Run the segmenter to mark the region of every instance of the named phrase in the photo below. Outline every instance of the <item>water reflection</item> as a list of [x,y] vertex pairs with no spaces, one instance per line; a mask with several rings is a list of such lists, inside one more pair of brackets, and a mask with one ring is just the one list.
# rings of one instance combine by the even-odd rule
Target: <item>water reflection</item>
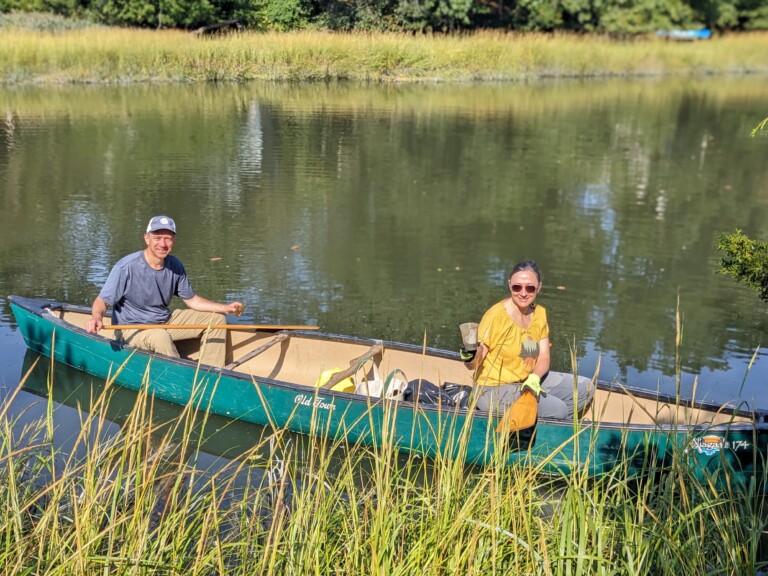
[[[683,79],[529,85],[366,87],[343,85],[146,86],[117,88],[69,87],[0,90],[0,107],[8,119],[0,137],[0,291],[87,304],[92,300],[114,260],[141,247],[141,230],[149,212],[171,212],[181,226],[176,251],[185,263],[198,292],[214,299],[247,301],[247,321],[318,324],[327,331],[457,348],[459,323],[477,319],[492,302],[504,296],[504,274],[515,261],[531,256],[540,263],[546,284],[540,300],[550,313],[555,369],[570,370],[572,351],[583,374],[590,374],[601,360],[601,376],[651,388],[675,389],[678,366],[686,395],[699,376],[699,392],[723,403],[741,391],[749,401],[768,402],[760,384],[768,372],[762,340],[768,321],[756,297],[717,274],[716,235],[738,228],[758,237],[768,213],[765,158],[768,138],[749,138],[750,129],[763,115],[768,88],[762,78],[738,78],[727,81]],[[0,307],[0,338],[13,326],[5,302]],[[685,327],[680,349],[676,346],[678,311]],[[747,370],[754,350],[758,361]]]

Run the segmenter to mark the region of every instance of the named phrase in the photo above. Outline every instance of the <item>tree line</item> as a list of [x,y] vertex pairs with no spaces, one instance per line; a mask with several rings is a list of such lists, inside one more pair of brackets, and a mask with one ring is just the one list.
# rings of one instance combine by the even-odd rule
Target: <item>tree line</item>
[[195,29],[223,24],[255,30],[297,30],[310,28],[340,31],[384,31],[451,32],[487,29],[546,32],[598,33],[628,37],[662,30],[707,28],[716,32],[768,29],[768,0],[0,0],[0,12],[23,11],[48,12],[67,17],[81,18],[107,25],[153,28]]

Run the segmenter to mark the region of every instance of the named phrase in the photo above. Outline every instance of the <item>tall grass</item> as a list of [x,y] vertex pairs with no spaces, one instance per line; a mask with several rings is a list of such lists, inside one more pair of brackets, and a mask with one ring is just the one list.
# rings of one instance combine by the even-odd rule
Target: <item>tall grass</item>
[[0,414],[0,563],[5,574],[251,574],[276,575],[337,574],[467,574],[648,575],[754,574],[760,567],[760,537],[767,518],[763,496],[754,485],[721,489],[696,479],[681,454],[675,453],[670,468],[648,470],[648,482],[632,478],[620,463],[611,474],[595,480],[579,470],[556,477],[542,475],[535,465],[506,466],[503,453],[489,467],[468,468],[449,458],[426,459],[397,453],[385,434],[383,444],[370,449],[327,439],[301,441],[276,430],[239,458],[209,471],[203,468],[197,441],[206,416],[189,408],[171,424],[152,424],[153,399],[141,395],[118,435],[104,433],[111,384],[82,418],[81,431],[69,455],[57,451],[53,443],[53,405],[35,425],[21,428],[4,408]]
[[768,66],[763,56],[768,50],[768,35],[758,33],[726,36],[695,43],[677,43],[648,38],[632,42],[617,42],[604,37],[580,37],[568,35],[512,34],[485,32],[468,35],[439,36],[374,33],[337,34],[312,31],[289,33],[240,33],[206,39],[180,31],[92,28],[46,33],[18,27],[6,29],[0,37],[0,80],[6,82],[239,81],[258,79],[274,80],[435,81],[466,81],[525,80],[535,78],[767,72]]

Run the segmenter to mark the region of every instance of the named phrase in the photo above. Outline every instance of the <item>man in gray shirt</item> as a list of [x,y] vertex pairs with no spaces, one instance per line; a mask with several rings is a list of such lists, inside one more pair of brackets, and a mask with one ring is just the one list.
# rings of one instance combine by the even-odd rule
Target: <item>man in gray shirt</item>
[[[243,306],[239,301],[226,304],[216,303],[195,294],[180,260],[170,254],[176,238],[176,223],[168,216],[155,216],[149,221],[144,238],[147,248],[124,257],[116,263],[92,306],[92,317],[86,328],[88,332],[95,333],[102,329],[108,305],[112,307],[112,323],[116,325],[145,324],[158,324],[179,325],[192,324],[213,326],[226,323],[225,314],[241,314]],[[202,344],[201,363],[222,367],[226,358],[226,330],[176,329],[126,330],[116,332],[119,338],[132,345],[164,355],[179,357],[174,341],[201,337],[205,331],[207,335]],[[169,305],[174,295],[179,296],[189,309],[170,311]]]

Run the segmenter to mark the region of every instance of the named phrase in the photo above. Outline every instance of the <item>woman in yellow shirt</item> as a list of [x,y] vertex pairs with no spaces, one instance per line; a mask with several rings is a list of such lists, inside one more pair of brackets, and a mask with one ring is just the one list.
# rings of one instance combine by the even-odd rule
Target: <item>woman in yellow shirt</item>
[[[572,375],[550,373],[550,352],[549,329],[545,308],[535,303],[541,287],[541,275],[535,262],[528,260],[515,265],[507,280],[511,295],[490,308],[484,315],[478,327],[478,349],[469,367],[475,369],[478,388],[477,409],[502,412],[518,398],[525,389],[529,389],[539,400],[539,416],[551,418],[567,418],[572,416],[574,408],[574,383]],[[579,410],[589,398],[589,378],[577,377],[578,403]]]

